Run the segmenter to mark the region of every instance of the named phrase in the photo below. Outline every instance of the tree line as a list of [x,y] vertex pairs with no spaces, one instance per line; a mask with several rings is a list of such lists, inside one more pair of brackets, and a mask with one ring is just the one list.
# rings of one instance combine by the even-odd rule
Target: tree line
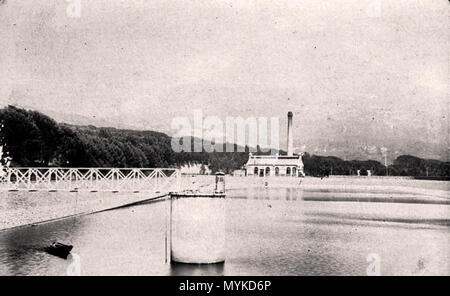
[[[230,173],[236,168],[242,167],[247,160],[249,148],[245,147],[244,152],[224,153],[215,152],[211,153],[203,152],[174,152],[171,147],[171,137],[163,133],[151,131],[141,131],[110,128],[99,128],[91,125],[81,126],[58,123],[49,117],[36,111],[27,110],[13,106],[8,106],[0,110],[0,121],[2,125],[0,133],[0,143],[6,156],[11,157],[11,166],[40,167],[54,166],[65,167],[177,167],[187,163],[198,163],[206,165],[214,172],[221,170]],[[200,139],[191,139],[192,151],[193,151],[194,143]]]
[[397,157],[391,165],[386,166],[377,161],[371,160],[357,160],[345,161],[337,157],[329,156],[319,156],[306,154],[302,158],[305,168],[306,174],[314,176],[345,175],[357,175],[359,169],[360,175],[367,175],[369,169],[372,175],[385,176],[385,175],[396,176],[433,177],[437,177],[441,179],[450,176],[450,162],[445,162],[429,159],[424,159],[409,155],[404,155]]
[[[27,166],[94,167],[177,167],[189,163],[197,163],[209,167],[212,172],[223,171],[228,173],[241,168],[248,161],[249,146],[244,147],[234,144],[235,152],[174,152],[171,147],[172,138],[163,133],[152,131],[143,131],[109,128],[100,128],[89,125],[81,126],[58,123],[49,117],[36,111],[27,110],[13,106],[8,106],[0,110],[0,121],[2,125],[0,132],[0,144],[3,148],[4,155],[11,157],[11,166]],[[345,161],[337,157],[312,155],[305,153],[303,160],[306,174],[313,176],[342,175],[356,175],[359,169],[362,176],[369,170],[375,175],[382,175],[448,177],[450,173],[450,163],[436,160],[429,160],[407,155],[398,157],[393,164],[386,167],[377,161],[371,160],[362,161],[358,160]],[[267,154],[271,152],[263,153],[258,146],[255,154]],[[191,138],[192,151],[195,141],[202,140]],[[284,154],[284,150],[279,153]]]

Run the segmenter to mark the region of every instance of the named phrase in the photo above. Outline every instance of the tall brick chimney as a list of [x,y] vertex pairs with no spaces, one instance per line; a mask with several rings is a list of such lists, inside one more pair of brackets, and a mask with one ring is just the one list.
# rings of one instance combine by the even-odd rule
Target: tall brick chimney
[[293,143],[292,126],[292,122],[293,114],[290,110],[288,113],[288,117],[287,136],[287,155],[289,156],[293,156]]

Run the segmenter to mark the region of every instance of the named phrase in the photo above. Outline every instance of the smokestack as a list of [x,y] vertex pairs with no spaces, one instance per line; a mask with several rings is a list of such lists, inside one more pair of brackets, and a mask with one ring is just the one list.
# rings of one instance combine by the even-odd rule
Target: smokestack
[[289,111],[288,113],[288,117],[287,136],[287,155],[289,156],[293,156],[293,142],[292,127],[292,123],[293,113]]

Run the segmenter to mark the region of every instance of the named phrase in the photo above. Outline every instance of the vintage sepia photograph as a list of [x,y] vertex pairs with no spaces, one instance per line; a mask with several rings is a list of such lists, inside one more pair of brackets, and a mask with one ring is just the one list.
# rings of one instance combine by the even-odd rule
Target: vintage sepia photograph
[[[450,220],[449,99],[450,1],[444,0],[147,0],[0,0],[0,276],[195,276],[176,284],[179,292],[268,291],[274,287],[270,276],[450,276]],[[268,276],[262,281],[227,281],[227,276]],[[207,276],[226,276],[220,284],[199,281]]]

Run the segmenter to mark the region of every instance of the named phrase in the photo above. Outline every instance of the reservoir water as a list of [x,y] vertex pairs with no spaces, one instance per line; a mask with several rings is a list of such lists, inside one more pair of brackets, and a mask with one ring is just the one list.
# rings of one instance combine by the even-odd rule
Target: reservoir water
[[299,188],[258,188],[228,190],[226,201],[226,262],[222,264],[200,265],[166,264],[166,235],[168,204],[165,200],[27,227],[0,231],[0,275],[66,275],[70,261],[47,254],[43,249],[54,241],[74,245],[72,252],[78,255],[81,275],[365,275],[374,253],[378,256],[381,275],[450,275],[450,206],[448,201],[429,203],[419,198],[386,199],[352,199],[345,201],[341,198],[333,199],[333,194],[328,192],[328,198],[317,198],[314,194],[306,195]]

